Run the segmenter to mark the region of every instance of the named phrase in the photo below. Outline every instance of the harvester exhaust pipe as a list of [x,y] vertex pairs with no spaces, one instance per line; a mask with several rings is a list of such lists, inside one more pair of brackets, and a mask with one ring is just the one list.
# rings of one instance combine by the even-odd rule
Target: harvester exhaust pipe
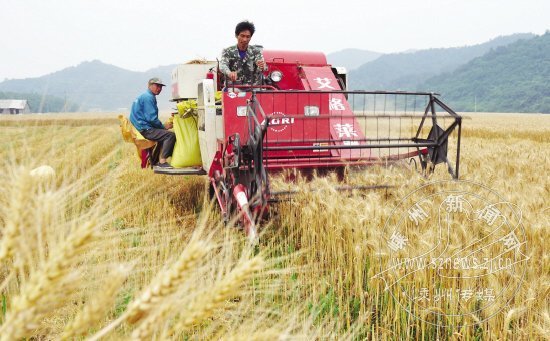
[[254,221],[249,206],[249,202],[247,197],[245,187],[241,184],[239,184],[234,187],[233,191],[233,195],[236,201],[239,208],[243,214],[245,229],[247,235],[251,243],[257,243],[258,237]]

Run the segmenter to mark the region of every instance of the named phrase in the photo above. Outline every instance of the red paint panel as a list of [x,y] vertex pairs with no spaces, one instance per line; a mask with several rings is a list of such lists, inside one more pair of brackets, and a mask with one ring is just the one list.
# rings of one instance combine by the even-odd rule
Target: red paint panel
[[[323,101],[324,94],[293,93],[289,94],[279,93],[273,94],[258,94],[258,99],[263,109],[266,116],[270,118],[270,125],[266,134],[265,141],[265,146],[288,146],[290,150],[284,151],[272,151],[268,152],[267,157],[280,157],[307,156],[318,157],[331,154],[327,151],[315,150],[292,150],[292,146],[315,146],[318,140],[325,140],[330,139],[328,110],[323,116],[317,118],[305,117],[304,112],[304,107],[314,105],[319,107]],[[262,121],[266,118],[262,116]]]
[[334,75],[330,66],[303,66],[301,68],[303,75],[302,81],[306,90],[332,91],[341,90],[341,89]]
[[263,50],[263,54],[264,58],[267,63],[273,62],[278,63],[282,63],[291,64],[295,66],[300,65],[309,65],[313,64],[322,65],[327,65],[326,56],[321,52],[288,51],[278,50]]
[[[357,120],[353,117],[341,117],[344,116],[352,116],[353,112],[347,100],[343,94],[330,94],[326,104],[329,108],[330,118],[330,132],[334,145],[359,144],[360,142],[354,140],[363,140],[365,137]],[[302,67],[303,75],[303,83],[306,89],[321,91],[332,91],[341,90],[339,85],[330,67]],[[334,149],[332,152],[333,156],[339,156],[344,159],[360,159],[371,156],[369,151],[358,149],[341,149],[343,150]]]
[[300,76],[298,67],[294,64],[277,63],[267,62],[269,70],[268,74],[274,71],[279,71],[283,73],[283,78],[275,85],[281,90],[304,90]]
[[236,133],[240,134],[242,144],[246,143],[248,135],[248,128],[247,117],[237,117],[237,106],[247,106],[247,100],[251,98],[252,92],[242,92],[238,93],[230,92],[223,92],[222,101],[223,109],[224,133],[225,138]]
[[[270,123],[264,141],[264,146],[274,146],[289,147],[288,150],[270,151],[265,156],[277,158],[285,157],[308,156],[319,158],[331,156],[344,160],[356,160],[370,157],[370,150],[360,149],[323,149],[322,146],[335,145],[359,144],[365,137],[360,126],[354,117],[344,117],[352,113],[350,106],[343,94],[323,93],[305,93],[257,93],[257,99],[263,111],[263,115],[258,110],[258,120],[261,124],[269,117]],[[252,94],[243,92],[239,93],[225,92],[223,98],[225,132],[227,136],[236,133],[240,134],[242,144],[246,144],[248,139],[248,118],[237,116],[237,106],[246,106]],[[315,117],[305,116],[304,111],[305,106],[315,106],[319,108],[319,116]],[[296,146],[319,146],[319,149],[311,150],[292,150]]]

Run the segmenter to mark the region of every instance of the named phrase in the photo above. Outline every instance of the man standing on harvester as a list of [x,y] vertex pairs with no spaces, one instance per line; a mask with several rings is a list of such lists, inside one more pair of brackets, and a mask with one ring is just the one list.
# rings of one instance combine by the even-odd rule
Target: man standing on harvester
[[235,31],[235,35],[238,44],[227,48],[222,51],[220,69],[225,76],[227,82],[236,82],[242,85],[261,85],[261,72],[266,70],[266,66],[261,49],[256,46],[248,45],[255,31],[255,27],[252,22],[244,21],[237,24]]
[[156,166],[163,168],[172,168],[166,159],[171,156],[173,151],[176,140],[175,132],[167,130],[172,128],[172,123],[162,124],[158,117],[158,109],[156,97],[162,91],[162,87],[165,86],[159,78],[151,78],[148,83],[148,90],[142,94],[133,102],[130,117],[130,121],[141,134],[146,139],[158,142],[162,147],[162,153],[159,162]]

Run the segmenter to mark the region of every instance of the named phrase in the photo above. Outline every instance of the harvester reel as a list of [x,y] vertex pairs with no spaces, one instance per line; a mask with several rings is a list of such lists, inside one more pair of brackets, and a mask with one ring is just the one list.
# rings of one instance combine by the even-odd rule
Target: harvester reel
[[[434,125],[431,129],[426,139],[415,139],[416,142],[433,142],[438,145],[427,147],[427,153],[422,153],[418,148],[418,155],[422,170],[422,174],[426,177],[433,173],[436,165],[442,163],[448,163],[447,155],[448,149],[448,137],[447,132],[438,125]],[[416,162],[415,167],[416,169]]]
[[437,125],[432,127],[428,136],[428,140],[436,141],[438,144],[438,146],[432,147],[428,147],[429,159],[434,165],[448,161],[447,160],[448,140],[449,139],[445,138],[440,141],[439,137],[444,136],[445,132],[442,128]]

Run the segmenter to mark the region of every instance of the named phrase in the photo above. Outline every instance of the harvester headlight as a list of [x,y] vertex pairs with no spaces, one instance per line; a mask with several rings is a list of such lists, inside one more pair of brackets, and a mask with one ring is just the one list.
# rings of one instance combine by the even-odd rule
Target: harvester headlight
[[241,117],[246,116],[247,116],[247,106],[238,106],[237,109],[237,116]]
[[282,79],[283,75],[281,71],[272,71],[270,75],[270,79],[274,82],[278,82]]
[[307,116],[319,116],[319,107],[317,106],[305,106],[304,109],[304,115]]

